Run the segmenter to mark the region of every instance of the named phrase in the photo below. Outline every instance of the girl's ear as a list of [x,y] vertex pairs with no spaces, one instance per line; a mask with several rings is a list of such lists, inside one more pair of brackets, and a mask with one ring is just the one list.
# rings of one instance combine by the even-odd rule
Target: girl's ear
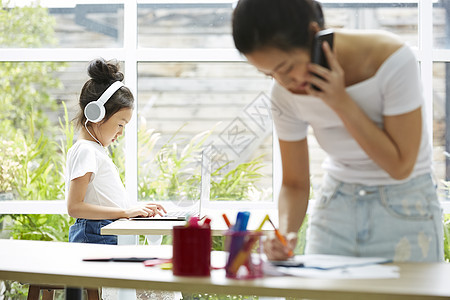
[[105,121],[104,119],[100,121],[95,123],[92,123],[92,126],[96,126],[97,130]]

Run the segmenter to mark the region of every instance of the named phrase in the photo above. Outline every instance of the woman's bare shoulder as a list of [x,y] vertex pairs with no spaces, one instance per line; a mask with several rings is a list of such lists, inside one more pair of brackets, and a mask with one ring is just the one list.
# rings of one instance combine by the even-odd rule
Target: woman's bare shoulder
[[351,40],[353,45],[358,45],[359,50],[364,53],[369,53],[375,61],[382,62],[404,45],[404,42],[396,35],[387,31],[377,30],[371,31],[346,31],[342,33],[348,36],[349,40]]
[[341,47],[341,52],[338,48],[338,54],[341,54],[341,63],[346,71],[351,71],[347,79],[347,84],[353,84],[371,77],[375,74],[382,64],[394,53],[404,45],[403,41],[397,36],[389,32],[377,30],[372,31],[360,30],[350,31],[352,30],[341,30],[336,33],[336,46]]

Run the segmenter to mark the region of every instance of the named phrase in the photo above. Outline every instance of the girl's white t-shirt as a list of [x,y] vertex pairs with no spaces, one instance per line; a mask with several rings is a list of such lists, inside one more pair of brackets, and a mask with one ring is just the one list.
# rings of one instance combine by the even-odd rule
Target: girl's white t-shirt
[[106,149],[97,143],[91,141],[80,139],[68,150],[66,165],[65,178],[66,202],[67,200],[70,184],[72,180],[83,176],[88,172],[92,172],[92,174],[87,189],[84,201],[86,203],[107,207],[111,207],[128,208],[128,198],[123,184],[121,180],[116,166],[106,151]]
[[[279,139],[286,141],[297,141],[306,138],[308,126],[311,126],[318,142],[328,155],[323,164],[323,168],[332,176],[344,182],[371,185],[377,185],[392,184],[401,182],[392,178],[371,159],[348,132],[342,121],[332,109],[319,98],[306,95],[294,95],[275,81],[272,91],[272,102],[277,113],[273,116],[276,129]],[[371,120],[381,129],[384,125],[383,120],[384,116],[391,116],[408,113],[422,106],[422,137],[417,160],[410,178],[423,174],[431,172],[432,166],[432,147],[427,128],[424,100],[418,69],[418,64],[414,54],[408,46],[403,46],[389,57],[381,66],[373,77],[348,87],[346,91]]]

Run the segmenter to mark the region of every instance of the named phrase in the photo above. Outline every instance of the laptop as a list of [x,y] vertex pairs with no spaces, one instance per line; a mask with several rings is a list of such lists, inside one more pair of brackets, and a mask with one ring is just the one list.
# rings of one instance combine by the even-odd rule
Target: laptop
[[134,217],[130,218],[131,220],[148,221],[186,221],[188,217],[192,216],[203,217],[201,214],[201,210],[202,204],[209,202],[210,198],[211,167],[211,163],[209,155],[206,153],[210,153],[207,149],[203,149],[201,156],[201,178],[200,195],[200,199],[193,201],[192,200],[180,201],[176,204],[169,202],[167,206],[162,203],[165,207],[168,212],[166,215],[162,216],[158,215],[154,217]]

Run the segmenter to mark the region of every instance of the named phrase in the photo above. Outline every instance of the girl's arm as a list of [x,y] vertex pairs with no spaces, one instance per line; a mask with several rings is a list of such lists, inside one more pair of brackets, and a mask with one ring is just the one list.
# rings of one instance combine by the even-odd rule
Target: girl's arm
[[346,128],[356,141],[372,160],[393,178],[398,180],[406,178],[410,175],[414,167],[420,147],[422,128],[422,120],[421,107],[410,112],[398,115],[384,117],[384,128],[379,128],[351,98],[347,93],[345,89],[344,78],[344,73],[336,58],[330,49],[327,43],[324,43],[323,48],[330,64],[331,70],[326,69],[317,65],[310,65],[310,71],[318,75],[322,76],[324,80],[319,79],[315,76],[310,76],[310,82],[319,86],[322,90],[321,92],[310,89],[307,91],[312,95],[319,97],[333,109],[343,122]]
[[84,202],[84,198],[86,193],[89,181],[92,173],[88,172],[83,176],[72,180],[70,184],[67,206],[69,215],[75,218],[94,219],[114,219],[138,216],[154,216],[157,214],[162,215],[161,211],[165,212],[164,208],[160,205],[149,203],[145,203],[129,209],[124,209],[113,207],[105,207],[87,203]]
[[[296,237],[304,219],[308,205],[310,188],[309,169],[309,159],[307,139],[306,138],[300,141],[290,142],[279,140],[282,160],[283,179],[278,202],[279,210],[279,229],[282,234],[287,236],[290,249],[294,249],[297,241]],[[272,260],[280,260],[288,258],[288,250],[275,236],[267,238],[264,246],[264,250],[268,258]],[[295,232],[290,240],[291,232]]]

